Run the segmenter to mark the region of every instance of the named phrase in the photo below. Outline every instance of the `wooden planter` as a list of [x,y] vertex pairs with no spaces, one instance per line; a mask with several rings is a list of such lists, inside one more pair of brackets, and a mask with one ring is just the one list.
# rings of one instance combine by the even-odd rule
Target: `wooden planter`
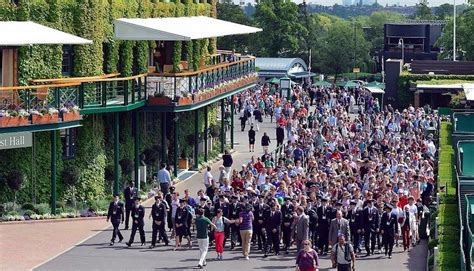
[[171,103],[171,99],[168,97],[149,97],[148,100],[148,105],[154,106],[159,105],[167,105]]
[[178,168],[181,169],[189,169],[189,161],[188,159],[184,159],[180,158],[178,162]]
[[66,112],[62,113],[62,118],[63,122],[79,120],[80,118],[80,114],[77,110],[77,112]]
[[32,124],[44,124],[53,123],[57,123],[59,119],[59,117],[57,113],[51,115],[50,114],[40,115],[32,115]]
[[29,123],[28,118],[26,117],[0,117],[0,127],[11,127],[28,125]]
[[178,101],[178,105],[187,105],[192,103],[192,97],[180,97]]

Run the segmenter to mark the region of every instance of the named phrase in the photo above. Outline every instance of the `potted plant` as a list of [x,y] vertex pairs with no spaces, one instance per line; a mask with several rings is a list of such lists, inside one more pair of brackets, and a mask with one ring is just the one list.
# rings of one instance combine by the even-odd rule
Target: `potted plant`
[[182,96],[180,98],[179,96],[178,105],[184,105],[191,104],[192,102],[192,97],[190,97],[188,92],[184,92]]
[[32,123],[34,124],[38,124],[57,123],[59,119],[58,113],[60,112],[56,109],[51,107],[49,108],[43,108],[38,111],[36,110],[31,110],[30,113],[32,116]]
[[19,110],[12,111],[0,110],[0,127],[10,127],[27,125],[29,123],[28,116],[29,118],[29,113],[23,109],[19,109]]
[[72,121],[80,119],[80,110],[78,106],[77,106],[72,102],[66,102],[63,107],[59,108],[61,109],[59,110],[62,118],[62,121]]
[[158,92],[148,98],[148,105],[154,106],[159,105],[167,105],[171,103],[171,99],[168,97],[163,93],[158,93]]

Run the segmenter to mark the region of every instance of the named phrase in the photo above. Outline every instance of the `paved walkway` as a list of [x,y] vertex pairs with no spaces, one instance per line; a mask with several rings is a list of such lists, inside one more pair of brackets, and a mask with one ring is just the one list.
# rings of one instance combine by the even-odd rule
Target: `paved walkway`
[[[109,228],[49,262],[34,270],[185,270],[194,269],[197,264],[199,252],[194,241],[194,248],[172,251],[172,247],[164,247],[160,243],[156,249],[150,250],[147,246],[143,247],[136,243],[129,249],[123,244],[117,244],[113,248],[108,245],[112,233]],[[214,250],[210,247],[208,255],[208,264],[204,270],[294,270],[294,262],[295,252],[293,251],[288,255],[275,256],[263,259],[260,252],[252,251],[249,261],[243,261],[240,250],[225,251],[224,260],[219,262],[212,260],[215,256]],[[383,258],[377,254],[366,258],[362,256],[357,262],[357,270],[425,270],[427,243],[423,242],[409,253],[403,253],[400,248],[395,248],[394,254],[391,260]],[[241,133],[238,120],[235,132],[235,142],[240,143],[234,146],[237,152],[233,155],[234,165],[240,167],[244,163],[248,162],[252,155],[262,155],[263,151],[259,146],[261,136],[265,130],[272,139],[272,149],[276,145],[274,125],[265,120],[260,130],[257,134],[257,145],[255,154],[248,152],[247,139],[247,131]],[[203,176],[201,172],[189,179],[176,185],[177,190],[181,193],[187,188],[194,196],[198,189],[203,188]],[[329,270],[331,266],[330,259],[326,256],[320,260],[320,270]],[[146,220],[146,237],[149,242],[151,236],[151,222]],[[212,172],[217,177],[218,167],[222,162],[218,162],[213,165]],[[124,236],[127,241],[130,231],[125,231]],[[174,241],[170,241],[173,246]]]

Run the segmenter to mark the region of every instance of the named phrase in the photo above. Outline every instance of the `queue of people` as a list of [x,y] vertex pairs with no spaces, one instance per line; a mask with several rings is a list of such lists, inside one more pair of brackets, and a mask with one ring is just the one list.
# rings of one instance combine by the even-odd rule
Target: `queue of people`
[[[199,268],[204,267],[208,246],[215,246],[218,261],[223,259],[225,245],[229,244],[231,250],[241,246],[243,258],[249,260],[252,246],[266,257],[297,249],[296,264],[300,271],[317,270],[320,257],[330,253],[333,266],[340,270],[355,269],[355,259],[364,251],[365,255],[382,254],[391,259],[393,247],[401,245],[407,252],[419,242],[419,224],[424,215],[424,207],[430,204],[434,186],[434,171],[437,148],[431,131],[437,128],[437,115],[427,109],[410,107],[400,111],[388,105],[381,108],[378,100],[362,88],[349,89],[329,87],[317,88],[294,87],[290,101],[280,97],[266,85],[241,93],[234,101],[241,120],[243,132],[249,123],[249,151],[254,152],[255,138],[259,130],[256,124],[262,116],[275,121],[276,136],[280,158],[275,161],[269,150],[270,136],[266,133],[262,133],[263,156],[253,156],[252,160],[238,168],[233,163],[232,157],[226,150],[218,178],[214,179],[209,166],[204,174],[204,188],[197,192],[197,198],[190,197],[188,190],[182,198],[169,183],[168,176],[164,173],[158,176],[164,192],[158,194],[150,215],[153,219],[152,248],[156,243],[156,239],[169,243],[165,229],[165,223],[175,238],[175,249],[180,249],[183,236],[188,239],[188,245],[192,248],[191,229],[194,221],[200,252]],[[109,212],[114,228],[111,246],[115,243],[116,235],[122,240],[117,222],[130,212],[132,217],[132,235],[127,245],[131,246],[136,231],[140,231],[141,243],[146,242],[143,233],[143,213],[139,200],[128,202],[133,191],[133,186],[126,189],[126,212],[115,203],[111,203]]]

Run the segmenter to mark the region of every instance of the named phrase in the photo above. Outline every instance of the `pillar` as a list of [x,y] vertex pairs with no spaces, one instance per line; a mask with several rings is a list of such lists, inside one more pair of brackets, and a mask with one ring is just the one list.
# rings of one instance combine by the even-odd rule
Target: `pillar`
[[204,159],[206,163],[208,160],[208,126],[209,128],[208,121],[208,106],[206,106],[204,107],[205,115],[204,117],[205,121],[204,138]]
[[235,148],[234,147],[234,112],[235,108],[234,101],[234,95],[232,95],[231,98],[231,111],[230,115],[231,115],[230,131],[231,149]]
[[225,126],[224,117],[225,119],[225,99],[222,99],[221,102],[221,153],[224,153],[225,145],[226,141]]
[[54,130],[50,132],[51,134],[51,212],[52,214],[56,214],[56,201],[57,197],[56,190],[56,185],[57,163],[56,159],[57,145],[56,146],[57,135],[55,130]]
[[161,159],[162,163],[167,163],[167,148],[166,143],[167,127],[166,123],[167,121],[166,114],[167,114],[166,112],[162,112],[161,115],[161,128],[162,133],[161,138],[161,147],[162,145]]
[[175,114],[174,119],[173,128],[174,126],[174,177],[177,177],[178,173],[178,131],[177,127],[178,121],[178,113],[173,113]]
[[133,111],[133,121],[134,127],[133,125],[134,133],[133,131],[134,137],[134,161],[135,159],[134,168],[134,173],[135,183],[138,190],[139,192],[140,190],[139,169],[140,162],[139,151],[139,141],[140,137],[139,130],[139,115],[137,111]]
[[199,109],[195,110],[195,118],[194,137],[194,168],[197,170],[199,166],[198,155],[199,151],[198,146],[199,146],[198,144],[199,136],[198,138],[199,128]]
[[114,190],[113,188],[114,193],[119,193],[119,142],[119,113],[115,112],[117,113],[114,113],[114,126],[113,130],[114,138],[114,185],[113,183]]

